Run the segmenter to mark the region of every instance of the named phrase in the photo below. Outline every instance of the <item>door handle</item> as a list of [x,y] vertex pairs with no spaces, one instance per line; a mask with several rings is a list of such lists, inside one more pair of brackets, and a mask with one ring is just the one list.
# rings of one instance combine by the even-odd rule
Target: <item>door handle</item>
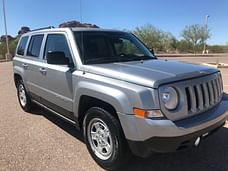
[[23,63],[22,65],[24,69],[27,69],[28,68],[28,64]]
[[46,75],[47,72],[45,68],[40,68],[39,71],[44,75]]

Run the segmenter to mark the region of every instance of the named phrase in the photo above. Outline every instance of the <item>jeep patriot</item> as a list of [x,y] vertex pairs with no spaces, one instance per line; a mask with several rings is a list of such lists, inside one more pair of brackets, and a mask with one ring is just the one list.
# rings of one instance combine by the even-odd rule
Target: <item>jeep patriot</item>
[[14,77],[19,103],[24,111],[32,111],[34,104],[38,105],[50,111],[59,117],[75,125],[75,127],[83,132],[87,148],[94,160],[104,169],[117,169],[126,162],[132,154],[143,157],[147,157],[154,152],[164,153],[177,151],[192,146],[198,146],[201,141],[219,128],[224,125],[228,115],[228,97],[223,91],[223,86],[221,74],[219,70],[205,66],[191,64],[182,62],[157,59],[153,53],[137,37],[130,33],[120,31],[88,28],[53,28],[33,31],[22,35],[17,47],[13,62]]

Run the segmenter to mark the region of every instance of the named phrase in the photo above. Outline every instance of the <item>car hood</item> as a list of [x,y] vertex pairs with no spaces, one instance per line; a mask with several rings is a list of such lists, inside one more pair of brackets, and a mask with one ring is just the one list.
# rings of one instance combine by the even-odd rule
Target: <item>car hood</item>
[[162,60],[147,60],[143,61],[136,61],[117,63],[101,64],[85,65],[83,69],[84,71],[104,76],[116,79],[122,80],[136,84],[154,88],[158,88],[159,85],[166,83],[171,82],[198,77],[211,74],[219,71],[218,70],[210,67],[193,64],[178,61]]

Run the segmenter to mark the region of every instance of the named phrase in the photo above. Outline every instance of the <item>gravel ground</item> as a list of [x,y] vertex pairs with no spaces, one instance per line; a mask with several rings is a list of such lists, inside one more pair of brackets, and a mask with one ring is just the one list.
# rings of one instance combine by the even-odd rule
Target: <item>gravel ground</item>
[[[82,139],[82,135],[73,126],[58,118],[52,114],[42,109],[37,109],[32,113],[26,113],[22,111],[17,100],[15,87],[13,81],[12,65],[11,61],[6,63],[0,63],[0,147],[0,171],[16,170],[18,171],[37,170],[48,171],[52,170],[59,171],[65,170],[69,171],[74,170],[102,170],[93,160],[90,156]],[[181,170],[228,170],[228,145],[227,141],[228,137],[228,124],[227,124],[215,134],[202,142],[199,148],[193,148],[176,153],[162,154],[156,154],[151,156],[150,158],[144,159],[133,157],[126,167],[121,170],[174,170],[172,171]],[[228,69],[225,69],[222,74],[228,74]],[[228,77],[226,76],[224,80],[227,84]]]
[[54,115],[42,109],[38,109],[32,113],[26,113],[22,111],[17,100],[16,93],[16,89],[13,82],[12,64],[10,62],[6,63],[0,63],[0,117],[0,170],[15,170],[19,171],[32,170],[57,170],[61,171],[66,170],[68,171],[73,170],[102,170],[93,160],[90,156],[82,140],[81,134],[71,125],[54,116]]

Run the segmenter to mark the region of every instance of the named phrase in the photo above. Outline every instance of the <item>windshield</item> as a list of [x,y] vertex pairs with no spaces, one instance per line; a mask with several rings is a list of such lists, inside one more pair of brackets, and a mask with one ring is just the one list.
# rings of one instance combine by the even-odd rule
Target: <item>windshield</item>
[[97,64],[102,63],[119,62],[123,62],[139,60],[145,60],[156,59],[147,48],[133,35],[129,33],[122,32],[100,31],[75,31],[74,34],[83,64]]

